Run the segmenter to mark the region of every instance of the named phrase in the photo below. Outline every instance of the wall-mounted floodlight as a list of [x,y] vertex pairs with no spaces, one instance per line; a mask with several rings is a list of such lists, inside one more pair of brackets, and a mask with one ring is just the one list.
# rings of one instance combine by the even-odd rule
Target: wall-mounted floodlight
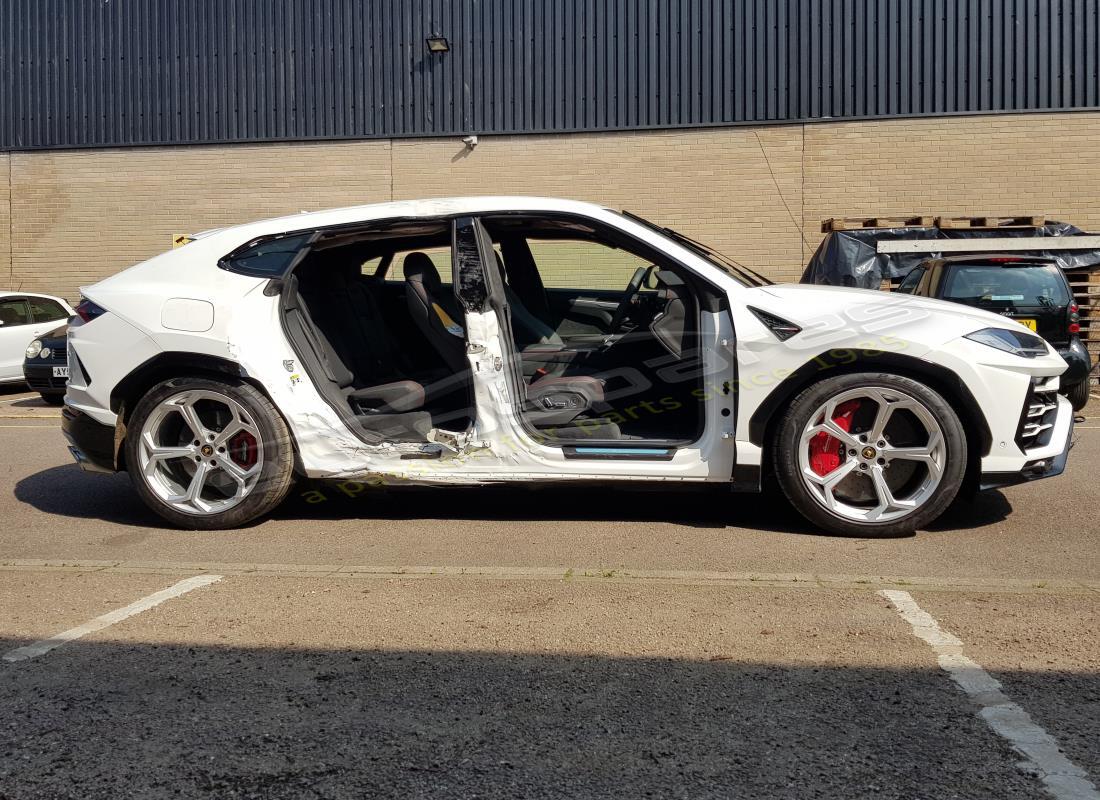
[[426,39],[428,50],[432,53],[445,53],[450,51],[449,42],[447,38],[442,36],[431,36]]

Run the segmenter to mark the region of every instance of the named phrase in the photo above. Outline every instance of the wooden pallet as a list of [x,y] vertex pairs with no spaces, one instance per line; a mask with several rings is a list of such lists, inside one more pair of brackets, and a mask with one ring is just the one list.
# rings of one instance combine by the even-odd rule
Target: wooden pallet
[[822,221],[821,226],[821,232],[826,232],[873,228],[927,227],[931,227],[934,222],[934,216],[910,215],[864,218],[829,218]]
[[1046,216],[1011,216],[995,217],[989,216],[935,217],[935,225],[942,229],[979,229],[1002,228],[1019,228],[1038,227],[1046,224]]
[[823,220],[821,224],[821,231],[825,233],[829,232],[862,229],[912,227],[938,227],[944,229],[993,229],[1038,227],[1046,224],[1048,218],[1044,215],[984,216],[956,216],[904,215],[872,217],[834,217]]

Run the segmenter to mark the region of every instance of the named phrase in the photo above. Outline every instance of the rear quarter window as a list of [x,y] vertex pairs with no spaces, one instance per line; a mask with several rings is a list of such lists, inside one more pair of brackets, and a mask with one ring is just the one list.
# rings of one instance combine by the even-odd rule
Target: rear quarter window
[[277,277],[284,274],[302,250],[308,245],[315,233],[308,232],[265,240],[240,249],[221,259],[219,265],[231,272],[257,277]]

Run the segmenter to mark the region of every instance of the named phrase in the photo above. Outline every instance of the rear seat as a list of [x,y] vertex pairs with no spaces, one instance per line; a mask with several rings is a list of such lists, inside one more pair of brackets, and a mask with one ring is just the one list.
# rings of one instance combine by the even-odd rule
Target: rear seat
[[[368,336],[353,336],[348,324],[348,294],[329,290],[311,291],[309,300],[300,293],[296,278],[291,276],[284,290],[288,307],[296,309],[301,317],[301,328],[297,333],[308,341],[327,377],[338,387],[354,410],[358,411],[357,420],[365,430],[378,434],[379,440],[404,441],[423,441],[433,426],[431,415],[425,410],[426,390],[420,382],[391,373],[380,377],[391,377],[388,381],[378,382],[374,368],[383,363]],[[372,375],[368,385],[358,377],[355,370]],[[340,347],[335,347],[334,338]]]

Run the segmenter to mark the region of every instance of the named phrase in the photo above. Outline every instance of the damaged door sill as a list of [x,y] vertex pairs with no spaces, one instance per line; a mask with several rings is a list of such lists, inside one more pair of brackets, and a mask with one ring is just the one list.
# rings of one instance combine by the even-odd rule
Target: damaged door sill
[[468,432],[461,432],[449,431],[437,428],[433,428],[428,432],[427,437],[428,441],[442,446],[453,452],[458,453],[464,451],[469,444],[470,436]]
[[441,446],[436,448],[426,449],[417,452],[407,453],[400,454],[400,460],[437,460],[442,457],[443,449]]

